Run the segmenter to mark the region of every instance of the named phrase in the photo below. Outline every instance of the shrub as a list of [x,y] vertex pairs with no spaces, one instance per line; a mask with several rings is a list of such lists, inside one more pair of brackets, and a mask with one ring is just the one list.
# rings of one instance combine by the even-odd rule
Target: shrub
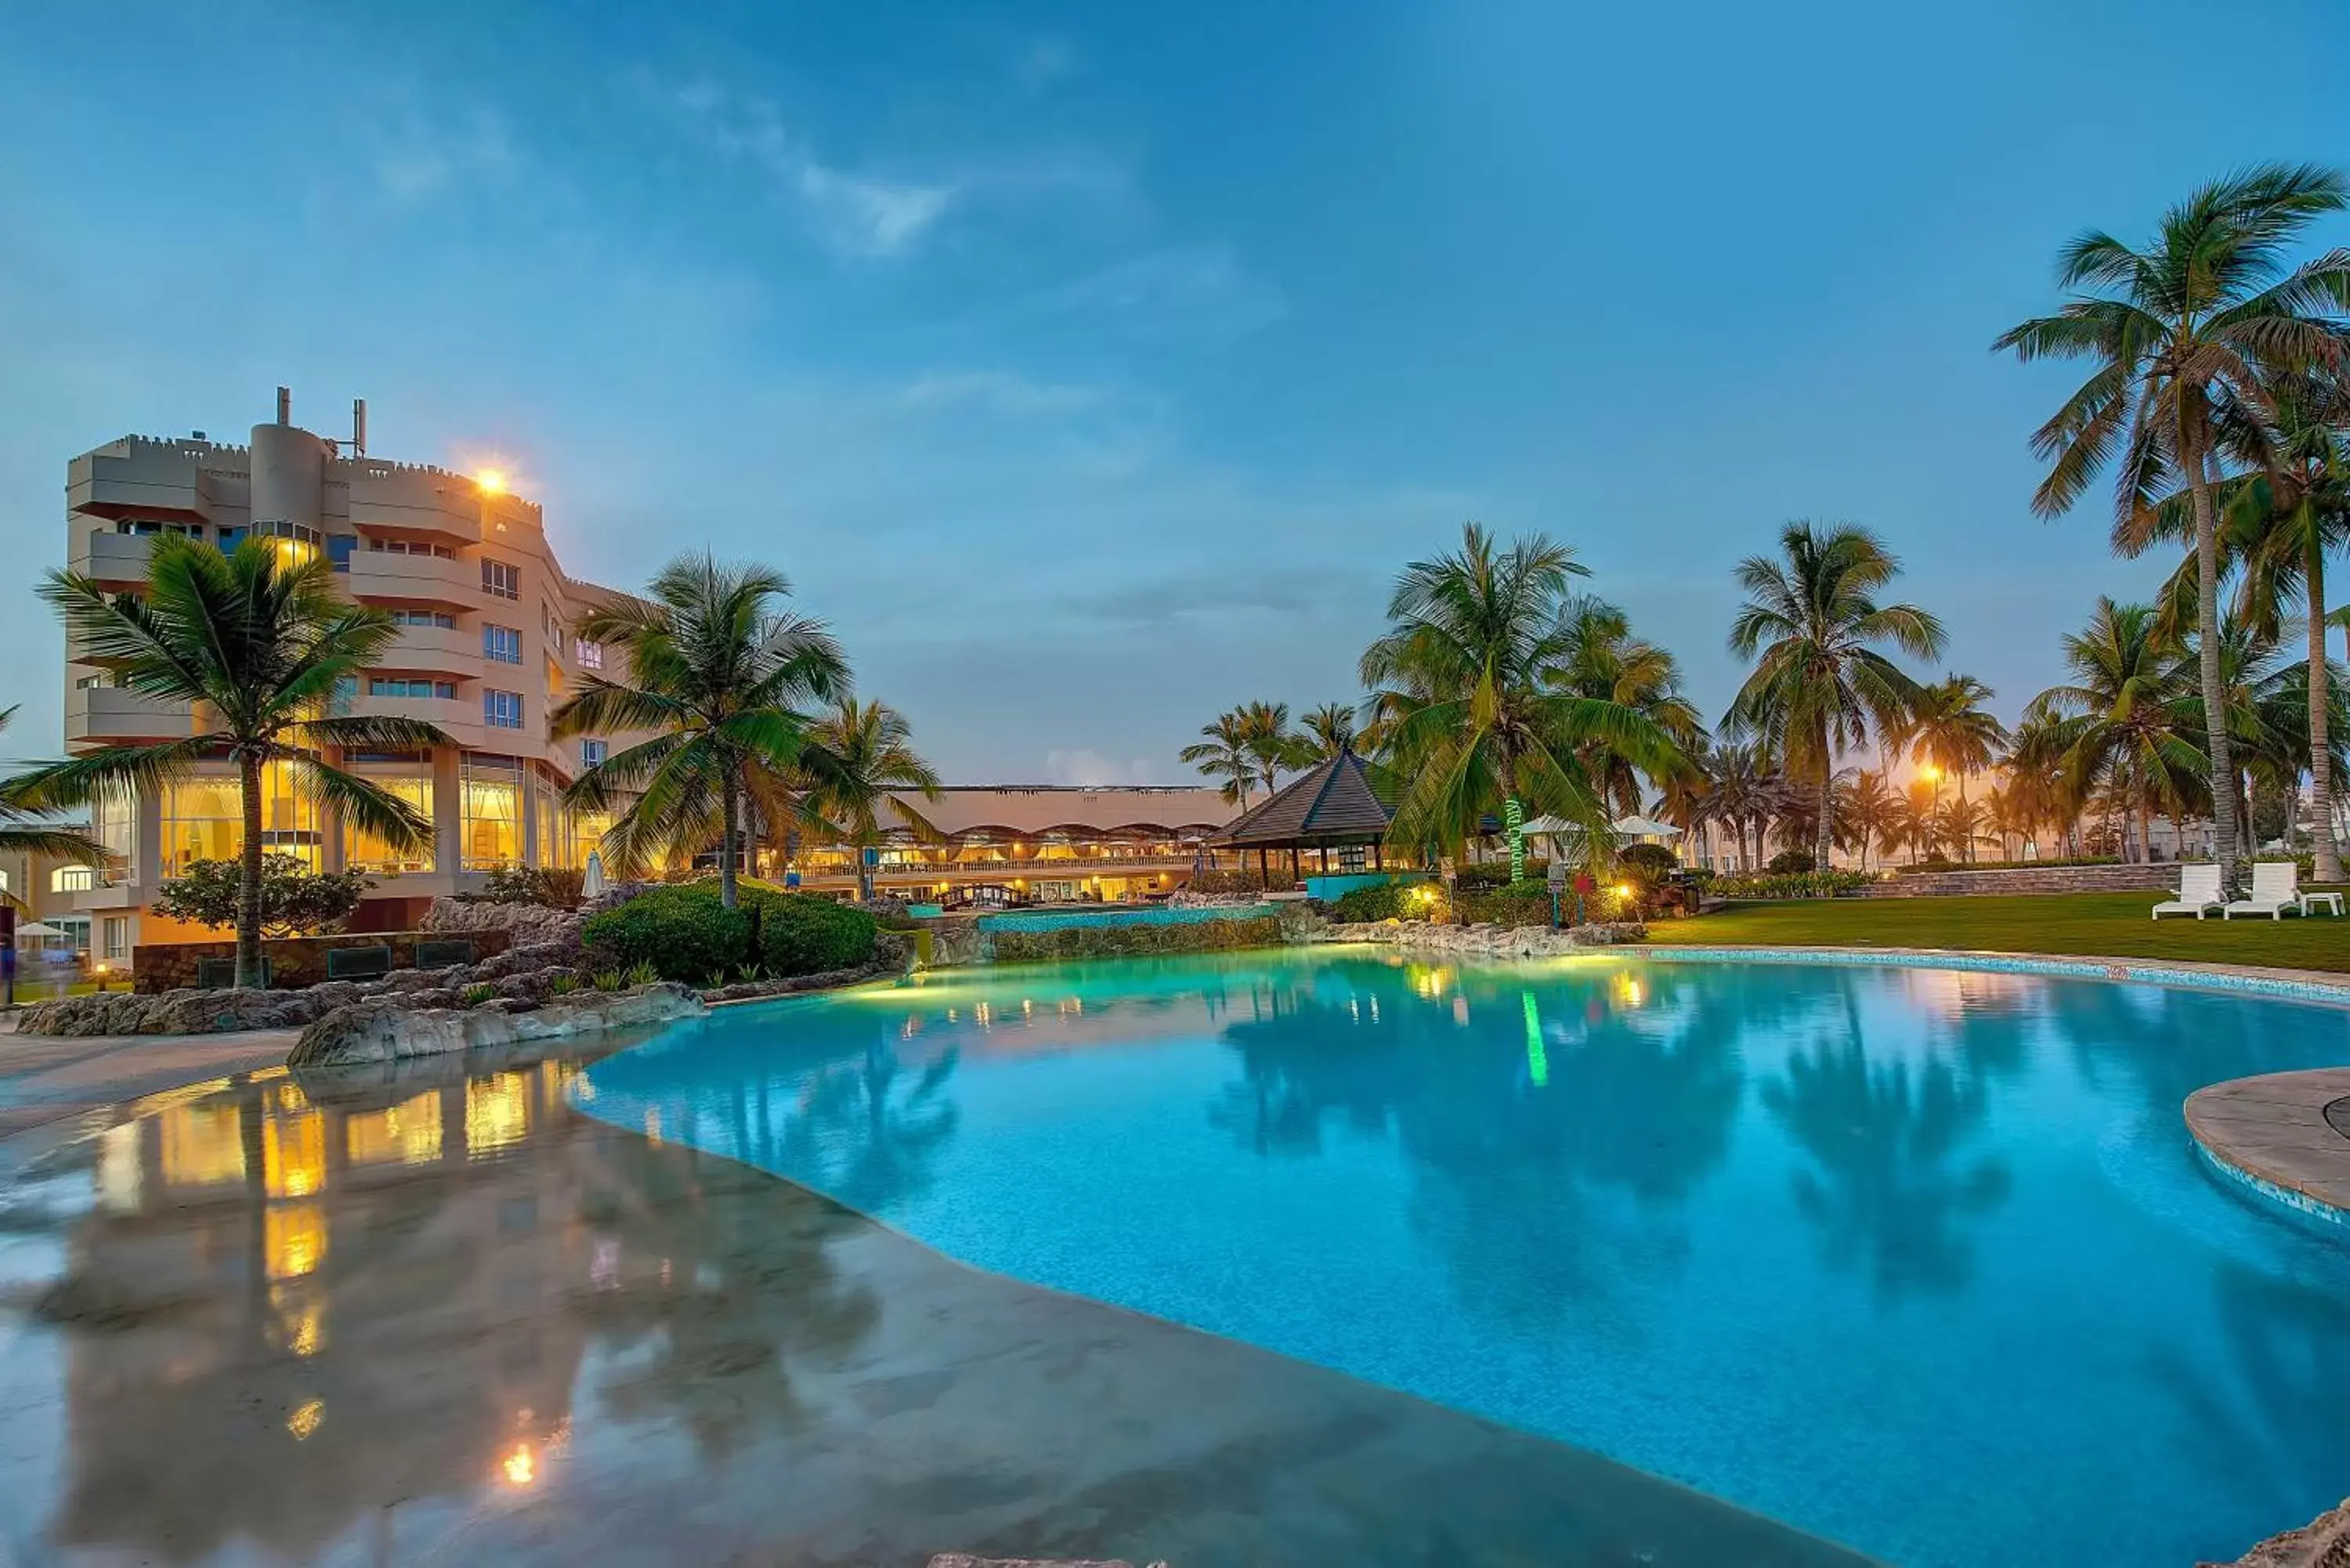
[[1677,870],[1679,860],[1672,851],[1658,845],[1641,843],[1626,846],[1617,856],[1618,865],[1643,881],[1653,883]]
[[756,909],[756,954],[769,974],[778,978],[856,967],[872,960],[879,923],[873,915],[862,909],[809,895],[775,891],[762,888],[749,895]]
[[1731,899],[1784,899],[1835,897],[1854,892],[1877,878],[1871,874],[1854,871],[1829,871],[1751,877],[1718,877],[1708,888],[1710,895]]
[[1810,873],[1815,869],[1814,857],[1810,850],[1790,848],[1771,857],[1763,868],[1765,873],[1775,876]]
[[603,970],[594,974],[592,983],[595,990],[600,992],[618,992],[622,987],[622,976],[618,970]]
[[660,979],[695,982],[717,968],[730,968],[749,959],[752,943],[752,918],[743,909],[724,909],[714,887],[683,885],[654,888],[610,909],[591,917],[582,928],[581,937],[595,961],[603,967],[624,970],[645,964]]
[[1342,894],[1332,905],[1332,919],[1349,923],[1373,922],[1389,919],[1428,919],[1435,907],[1435,901],[1420,896],[1420,889],[1430,885],[1424,883],[1392,883],[1357,888]]
[[[1254,871],[1209,869],[1195,875],[1189,883],[1189,891],[1206,896],[1234,896],[1265,892],[1267,887],[1266,877]],[[1288,882],[1283,877],[1281,885],[1286,887]]]
[[479,982],[466,986],[461,993],[461,1000],[464,1005],[470,1007],[481,1005],[494,999],[497,993],[495,986],[488,982]]
[[[374,882],[359,871],[328,874],[314,873],[297,857],[267,851],[263,856],[260,892],[262,933],[274,939],[340,930]],[[156,895],[153,909],[172,919],[219,928],[234,927],[237,911],[240,862],[233,860],[194,860],[181,876],[163,881]]]
[[1275,916],[1239,919],[1215,919],[1165,925],[1085,926],[1031,931],[1009,930],[993,932],[988,939],[996,962],[1067,961],[1091,958],[1216,951],[1284,945],[1282,920]]
[[[1495,861],[1463,864],[1456,868],[1455,888],[1461,892],[1496,889],[1510,884],[1510,868],[1507,858]],[[1529,857],[1526,865],[1528,880],[1539,881],[1546,879],[1548,861],[1543,858]]]
[[584,873],[578,869],[500,866],[488,872],[481,894],[460,896],[471,901],[510,904],[534,904],[561,909],[576,909],[584,898]]
[[582,989],[582,982],[577,977],[571,975],[558,975],[549,982],[549,993],[553,996],[559,997],[571,994]]
[[[1546,881],[1530,879],[1479,892],[1461,888],[1455,900],[1455,914],[1465,924],[1487,923],[1514,927],[1549,924],[1553,906]],[[1563,895],[1562,916],[1571,920],[1575,909],[1572,892]],[[1598,910],[1586,911],[1596,916]]]
[[635,989],[654,984],[663,978],[650,961],[640,960],[629,967],[620,977],[623,988]]

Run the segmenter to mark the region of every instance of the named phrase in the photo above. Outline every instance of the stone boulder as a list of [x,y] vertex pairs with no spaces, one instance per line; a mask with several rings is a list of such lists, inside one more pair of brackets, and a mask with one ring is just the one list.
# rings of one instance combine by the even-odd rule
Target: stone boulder
[[112,1035],[200,1033],[290,1027],[309,1023],[317,1010],[308,992],[183,989],[147,995],[127,992],[101,993],[36,1004],[24,1009],[17,1021],[17,1033],[84,1038]]
[[2205,1563],[2198,1568],[2338,1568],[2350,1562],[2350,1500],[2322,1516],[2308,1526],[2271,1538],[2230,1565]]
[[502,999],[496,1005],[468,1009],[435,1008],[418,1010],[381,1002],[363,1002],[334,1010],[307,1028],[288,1057],[289,1064],[316,1066],[374,1063],[591,1033],[608,1029],[650,1024],[707,1014],[702,1000],[687,987],[665,982],[621,992],[580,992],[516,1012],[515,998]]
[[577,912],[524,903],[501,903],[450,898],[437,898],[418,925],[419,930],[452,934],[484,930],[512,931],[517,944],[576,935],[585,918]]

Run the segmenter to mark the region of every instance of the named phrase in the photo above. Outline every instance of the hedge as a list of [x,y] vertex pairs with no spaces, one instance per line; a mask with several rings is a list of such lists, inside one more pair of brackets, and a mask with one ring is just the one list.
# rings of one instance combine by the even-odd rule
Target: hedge
[[1768,900],[1836,897],[1857,891],[1878,878],[1872,874],[1855,871],[1831,871],[1742,877],[1717,877],[1706,888],[1708,896],[1731,899]]
[[1332,919],[1347,923],[1364,923],[1395,919],[1427,919],[1435,907],[1431,900],[1418,897],[1418,890],[1429,884],[1393,882],[1354,888],[1341,895],[1331,906]]
[[1040,930],[1000,930],[987,936],[996,962],[1069,961],[1092,958],[1215,951],[1284,945],[1283,925],[1278,916],[1239,919],[1220,919],[1162,925],[1086,926]]
[[602,970],[648,962],[665,979],[702,987],[757,962],[770,979],[855,967],[872,959],[879,922],[863,909],[748,880],[738,883],[738,908],[723,908],[715,881],[653,888],[588,920],[581,930],[593,966]]

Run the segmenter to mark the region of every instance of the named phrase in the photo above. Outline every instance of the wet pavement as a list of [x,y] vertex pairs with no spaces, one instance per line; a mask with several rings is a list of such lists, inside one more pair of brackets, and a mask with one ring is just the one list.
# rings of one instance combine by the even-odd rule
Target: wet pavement
[[76,1100],[106,1080],[93,1055],[34,1067],[67,1076],[48,1098],[0,1091],[0,1107],[38,1110],[43,1124],[0,1142],[0,1563],[924,1563],[934,1552],[1166,1559],[1176,1568],[1224,1564],[1830,1564],[1860,1559],[1637,1471],[1235,1343],[968,1270],[783,1180],[581,1116],[567,1102],[583,1054],[573,1048],[330,1075],[243,1070],[106,1110]]

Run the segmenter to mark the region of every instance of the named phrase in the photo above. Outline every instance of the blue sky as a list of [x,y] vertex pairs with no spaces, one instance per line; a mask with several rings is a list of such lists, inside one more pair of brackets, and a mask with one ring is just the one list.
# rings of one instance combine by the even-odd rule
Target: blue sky
[[332,434],[363,394],[382,454],[516,470],[576,573],[626,587],[686,546],[779,565],[847,640],[865,691],[896,703],[957,781],[1180,782],[1176,749],[1220,709],[1259,695],[1305,706],[1357,694],[1352,669],[1399,565],[1453,541],[1464,518],[1570,542],[1641,630],[1674,647],[1709,713],[1731,695],[1729,570],[1792,516],[1858,520],[1884,534],[1953,635],[1949,663],[1989,680],[2009,713],[2055,676],[2056,640],[2102,591],[2143,592],[2156,568],[2108,557],[2101,507],[2051,525],[2031,517],[2028,433],[2068,383],[1987,352],[1996,332],[2050,304],[2054,248],[2093,222],[2135,237],[2191,184],[2255,158],[2350,158],[2350,102],[2326,73],[2339,0],[2244,0],[2225,13],[2230,36],[2276,37],[2257,75],[2215,72],[2214,10],[2168,0],[1979,0],[1965,5],[96,5],[19,2],[0,14],[0,550],[24,568],[0,593],[0,701],[26,708],[0,749],[55,752],[62,666],[28,568],[61,563],[64,461],[120,432],[241,434],[290,383],[299,419]]

